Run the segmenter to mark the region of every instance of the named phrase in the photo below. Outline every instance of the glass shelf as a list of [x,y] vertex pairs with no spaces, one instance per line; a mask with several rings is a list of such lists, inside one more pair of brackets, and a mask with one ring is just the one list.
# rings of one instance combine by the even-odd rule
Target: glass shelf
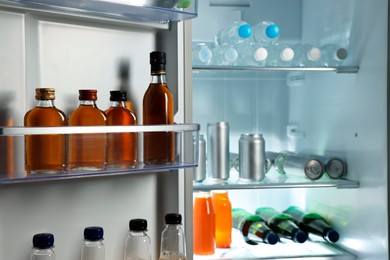
[[262,243],[258,243],[257,245],[250,245],[244,242],[243,238],[237,229],[232,229],[232,241],[231,248],[227,249],[216,249],[215,254],[206,256],[194,255],[194,260],[213,259],[238,259],[242,260],[247,259],[294,259],[332,259],[353,260],[358,259],[354,255],[338,247],[337,244],[332,244],[320,241],[320,238],[315,238],[310,241],[309,240],[301,244],[292,242],[292,241],[282,238],[281,241],[274,245],[270,245]]
[[134,0],[84,0],[80,1],[62,0],[0,0],[0,5],[10,7],[15,7],[28,10],[36,10],[54,13],[61,13],[82,16],[87,16],[107,18],[118,20],[159,23],[167,23],[171,21],[176,22],[191,19],[197,17],[197,0],[190,0],[191,4],[185,8],[180,8],[177,6],[178,0],[167,0],[163,1],[153,0],[140,1]]
[[[124,126],[90,126],[68,127],[0,127],[0,143],[4,144],[12,142],[14,144],[9,147],[5,147],[8,155],[13,154],[14,156],[8,165],[0,165],[0,185],[20,183],[40,182],[71,179],[120,175],[125,175],[152,172],[158,172],[197,167],[197,154],[196,149],[198,142],[200,125],[196,124],[175,124],[173,125],[146,125]],[[148,132],[174,132],[175,136],[175,161],[170,164],[153,165],[145,164],[140,161],[136,166],[124,166],[120,167],[108,166],[103,170],[78,171],[68,170],[63,173],[57,174],[37,174],[26,176],[24,170],[23,162],[22,158],[16,158],[18,154],[23,154],[24,149],[23,144],[24,136],[29,135],[48,135],[59,134],[70,135],[74,134],[99,133],[124,133],[127,132],[134,132],[138,133],[138,140],[142,139],[142,134]]]
[[331,179],[325,176],[317,180],[312,181],[303,177],[301,178],[284,175],[278,173],[273,169],[267,173],[265,178],[260,182],[240,182],[237,176],[232,176],[225,182],[217,182],[210,179],[207,179],[200,183],[194,183],[193,188],[194,191],[226,190],[241,189],[265,189],[288,188],[313,188],[330,187],[342,189],[349,188],[358,188],[360,182],[346,179]]
[[293,71],[312,72],[326,72],[347,73],[357,73],[360,67],[356,66],[350,66],[328,67],[266,67],[244,66],[219,66],[207,65],[203,66],[193,65],[193,71],[201,70],[220,71],[247,71],[270,72],[289,72]]

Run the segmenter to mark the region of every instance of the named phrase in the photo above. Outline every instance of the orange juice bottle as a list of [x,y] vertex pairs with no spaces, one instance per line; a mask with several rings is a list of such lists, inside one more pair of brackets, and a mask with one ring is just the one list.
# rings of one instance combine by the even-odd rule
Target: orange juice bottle
[[193,250],[194,254],[201,255],[210,255],[214,254],[215,250],[215,240],[214,236],[215,230],[214,218],[215,218],[211,195],[207,192],[198,192],[194,193],[193,212]]
[[232,210],[231,203],[228,197],[228,192],[220,190],[218,191],[212,191],[212,202],[214,207],[215,217],[215,232],[216,248],[230,248],[231,241],[232,225]]

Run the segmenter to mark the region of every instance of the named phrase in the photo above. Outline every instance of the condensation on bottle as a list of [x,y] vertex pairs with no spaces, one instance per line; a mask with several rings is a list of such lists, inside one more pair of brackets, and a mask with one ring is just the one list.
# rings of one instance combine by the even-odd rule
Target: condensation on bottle
[[236,21],[229,25],[228,27],[224,28],[217,33],[215,37],[215,44],[218,45],[236,45],[241,44],[249,40],[252,35],[252,29],[251,25],[244,21]]

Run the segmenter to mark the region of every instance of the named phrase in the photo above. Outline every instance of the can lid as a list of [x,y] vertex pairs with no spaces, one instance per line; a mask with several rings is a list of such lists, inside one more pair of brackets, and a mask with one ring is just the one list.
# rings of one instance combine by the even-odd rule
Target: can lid
[[143,219],[131,219],[129,223],[129,229],[132,231],[146,231],[147,229],[147,220]]
[[85,240],[94,241],[102,240],[104,232],[102,227],[96,226],[92,226],[90,227],[86,227],[84,230],[84,238]]
[[324,169],[323,165],[319,160],[315,159],[310,159],[305,165],[305,166],[304,170],[306,177],[312,180],[316,180],[320,178],[321,178],[324,173]]
[[127,92],[123,90],[118,90],[114,91],[110,91],[110,101],[127,101]]
[[345,171],[345,166],[343,162],[339,159],[335,158],[331,158],[327,163],[325,167],[327,174],[330,178],[334,178],[335,179],[340,178],[344,175]]
[[177,213],[168,213],[167,215],[166,213],[165,220],[166,224],[181,224],[182,220],[182,218],[181,214]]
[[79,100],[89,100],[96,101],[97,99],[97,90],[93,89],[82,89],[84,90],[79,90]]
[[35,234],[33,237],[33,247],[41,249],[46,249],[54,246],[54,238],[53,234],[49,233],[38,233],[40,234]]

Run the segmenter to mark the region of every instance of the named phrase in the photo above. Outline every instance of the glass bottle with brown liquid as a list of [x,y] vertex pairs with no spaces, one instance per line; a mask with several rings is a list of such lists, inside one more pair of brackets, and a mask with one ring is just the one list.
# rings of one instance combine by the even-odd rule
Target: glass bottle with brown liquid
[[[123,133],[107,133],[107,166],[110,168],[126,168],[137,165],[137,133],[133,132],[127,132]],[[110,96],[111,106],[105,111],[107,118],[107,125],[136,125],[136,114],[126,106],[127,96],[127,92],[122,90],[118,91],[110,91]]]
[[[25,169],[26,175],[43,173],[47,174],[56,173],[64,173],[66,170],[66,162],[67,158],[66,153],[66,135],[56,134],[47,134],[43,135],[25,135]],[[24,126],[29,127],[52,127],[67,126],[67,119],[64,112],[56,108],[54,104],[55,94],[55,88],[37,88],[35,97],[37,102],[36,107],[27,112],[24,117]]]
[[[166,72],[165,68],[166,60],[166,54],[163,52],[157,51],[150,53],[151,77],[151,82],[147,90],[144,95],[143,102],[143,125],[158,125],[173,124],[174,114],[174,108],[173,97],[166,83]],[[175,147],[174,132],[144,132],[144,164],[169,164],[174,162],[175,158]]]
[[[69,167],[71,171],[92,171],[105,169],[107,152],[106,135],[105,133],[93,133],[89,134],[73,134],[69,135]],[[96,104],[97,98],[97,90],[79,90],[79,97],[80,103],[78,108],[69,115],[69,126],[103,126],[107,125],[107,119],[105,113],[98,108]]]

